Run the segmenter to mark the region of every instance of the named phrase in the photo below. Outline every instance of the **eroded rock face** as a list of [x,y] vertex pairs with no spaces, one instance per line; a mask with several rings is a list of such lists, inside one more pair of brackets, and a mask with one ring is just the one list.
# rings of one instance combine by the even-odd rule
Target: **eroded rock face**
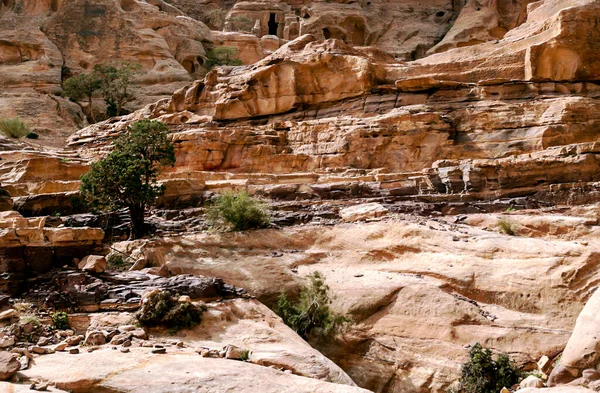
[[55,267],[71,263],[73,257],[82,258],[99,249],[105,232],[97,228],[45,228],[46,217],[24,218],[18,213],[14,211],[0,212],[0,271],[4,274],[0,283],[3,293],[13,293],[19,290],[20,280],[35,274],[46,272]]
[[567,344],[561,356],[560,361],[551,374],[548,382],[549,386],[562,385],[570,383],[578,379],[582,383],[582,372],[587,369],[596,369],[600,359],[598,333],[598,311],[600,307],[600,292],[596,291],[588,301],[578,317],[572,335]]
[[[316,2],[309,4],[205,1],[199,4],[228,8],[223,28],[237,31],[244,15],[256,18],[248,34],[233,31],[211,34],[220,42],[238,46],[248,62],[275,51],[253,65],[219,68],[170,96],[133,113],[86,128],[70,138],[68,150],[59,155],[27,152],[1,153],[0,182],[15,200],[14,207],[30,215],[41,214],[70,198],[89,162],[108,153],[111,140],[135,120],[152,117],[170,124],[178,164],[160,176],[167,189],[158,206],[165,209],[192,205],[194,212],[161,212],[163,221],[182,216],[177,230],[188,232],[199,229],[200,204],[225,189],[241,189],[276,201],[277,208],[291,210],[306,223],[317,217],[334,227],[313,225],[247,233],[194,233],[114,245],[162,276],[160,283],[178,285],[170,274],[185,273],[219,277],[244,288],[267,304],[273,304],[281,290],[297,291],[308,273],[321,270],[336,298],[332,307],[356,320],[347,334],[332,341],[313,343],[346,371],[358,385],[379,393],[442,391],[456,378],[472,341],[514,356],[519,364],[532,364],[544,354],[553,359],[566,344],[576,316],[597,285],[598,229],[597,208],[538,218],[539,211],[442,219],[396,216],[400,210],[427,203],[421,215],[483,212],[486,207],[505,210],[515,204],[534,207],[598,202],[600,173],[598,55],[598,3],[592,0],[528,2],[471,1],[457,2],[387,3]],[[146,371],[184,363],[189,355],[180,353],[166,361],[137,349],[131,356],[148,366],[137,371],[131,364],[104,366],[104,355],[86,355],[86,362],[100,362],[100,386],[106,390],[137,389],[123,386]],[[145,272],[113,282],[113,292],[88,276],[70,276],[108,308],[132,304],[150,284]],[[589,378],[595,365],[594,340],[584,331],[554,378]],[[345,208],[374,201],[381,205],[373,215],[389,211],[391,216],[378,223],[339,224]],[[99,3],[110,15],[125,15],[135,30],[147,23],[129,19],[139,12],[148,23],[157,23],[148,3]],[[228,366],[222,366],[226,381],[214,389],[236,388],[246,379]],[[369,18],[386,21],[401,11],[411,23],[376,28]],[[300,376],[331,375],[332,367],[303,365]],[[400,64],[390,54],[357,45],[374,43],[400,58],[408,53],[418,61]],[[148,32],[162,60],[171,58],[154,28]],[[499,234],[501,218],[515,221],[514,236]],[[63,44],[82,56],[74,42],[81,31],[69,30]],[[256,389],[263,391],[263,377],[277,386],[278,376],[259,371]],[[457,15],[456,24],[428,57],[420,58],[442,36]],[[65,385],[83,383],[80,376],[56,375]],[[181,383],[197,389],[196,382],[182,374]],[[130,46],[123,45],[150,65],[150,60]],[[409,37],[413,26],[422,26],[423,33]],[[167,16],[178,12],[157,2]],[[209,367],[208,363],[196,357],[190,364]],[[310,381],[299,390],[321,388]],[[311,32],[281,46],[284,41],[304,32]],[[147,383],[163,387],[162,378]],[[56,18],[62,11],[47,11]],[[132,42],[140,42],[134,30]],[[296,363],[292,355],[284,363]]]
[[338,101],[346,98],[360,96],[383,79],[385,71],[369,59],[368,55],[357,51],[337,40],[317,42],[313,36],[306,35],[284,46],[270,56],[250,67],[228,69],[224,75],[215,70],[202,81],[197,81],[191,86],[176,92],[170,100],[159,103],[151,108],[152,116],[168,121],[169,115],[178,112],[183,112],[178,118],[186,117],[182,122],[197,121],[208,115],[215,120],[232,120],[283,113],[299,107]]
[[141,63],[143,71],[136,80],[138,100],[128,107],[134,109],[168,95],[181,86],[190,82],[198,70],[205,54],[204,44],[210,41],[210,33],[205,24],[184,16],[182,12],[162,1],[113,0],[97,1],[92,4],[85,1],[40,1],[18,0],[9,2],[0,9],[0,31],[4,40],[0,45],[0,112],[7,117],[19,117],[25,119],[40,136],[40,141],[47,145],[61,146],[64,138],[87,123],[79,106],[60,96],[62,80],[70,74],[90,71],[95,64],[112,61],[127,61]]
[[429,75],[435,79],[468,82],[503,79],[508,80],[544,80],[571,81],[594,80],[600,71],[598,60],[594,55],[598,40],[598,31],[594,27],[599,5],[595,0],[581,0],[574,2],[562,0],[554,0],[532,3],[528,8],[527,22],[508,32],[501,41],[465,47],[427,57],[409,65],[398,67],[398,79],[422,78]]
[[[341,366],[359,385],[375,392],[442,391],[458,377],[460,366],[467,356],[465,346],[477,341],[502,352],[509,353],[520,364],[534,363],[542,355],[558,355],[569,338],[571,327],[583,304],[594,290],[597,273],[593,268],[597,262],[596,221],[575,224],[589,229],[575,240],[568,238],[569,219],[564,217],[565,232],[547,229],[545,238],[514,237],[462,224],[408,217],[379,223],[338,225],[331,228],[313,226],[257,231],[250,233],[202,234],[117,245],[122,251],[131,252],[138,247],[151,259],[194,274],[223,276],[234,285],[245,285],[249,292],[268,304],[273,304],[282,288],[293,293],[302,282],[302,278],[314,271],[323,272],[335,298],[334,309],[356,320],[350,330],[336,341],[317,343],[317,348]],[[549,218],[541,217],[537,227],[541,231]],[[530,215],[523,225],[533,226],[534,217]],[[497,222],[501,217],[490,215],[490,221]],[[519,215],[510,219],[520,226]],[[561,217],[556,217],[554,225],[559,226]]]

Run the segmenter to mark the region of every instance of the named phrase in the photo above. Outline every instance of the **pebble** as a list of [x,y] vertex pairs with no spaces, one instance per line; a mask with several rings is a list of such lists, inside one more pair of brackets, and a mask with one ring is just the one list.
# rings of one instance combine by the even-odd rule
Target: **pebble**
[[68,345],[67,344],[66,342],[61,342],[53,347],[54,350],[57,351],[64,351]]
[[166,353],[166,349],[162,347],[158,348],[159,347],[152,349],[151,353],[156,354],[162,354]]

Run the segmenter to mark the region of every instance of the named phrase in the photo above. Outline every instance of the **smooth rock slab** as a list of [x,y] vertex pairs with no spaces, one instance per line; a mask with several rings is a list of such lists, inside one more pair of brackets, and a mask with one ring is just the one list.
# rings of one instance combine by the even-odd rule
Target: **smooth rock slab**
[[[31,383],[21,384],[16,384],[5,382],[0,382],[0,393],[30,393],[33,391],[30,389]],[[52,387],[48,387],[45,391],[49,392],[58,393],[66,393],[65,391],[57,389]]]
[[36,359],[36,366],[22,373],[28,378],[48,380],[61,389],[77,391],[92,389],[133,393],[160,393],[197,392],[210,393],[235,392],[288,393],[366,393],[370,391],[356,387],[331,383],[281,372],[271,368],[233,360],[204,358],[194,353],[153,355],[145,348],[131,348],[131,352],[123,356],[115,356],[115,352],[109,349],[105,349],[73,356],[58,353]]

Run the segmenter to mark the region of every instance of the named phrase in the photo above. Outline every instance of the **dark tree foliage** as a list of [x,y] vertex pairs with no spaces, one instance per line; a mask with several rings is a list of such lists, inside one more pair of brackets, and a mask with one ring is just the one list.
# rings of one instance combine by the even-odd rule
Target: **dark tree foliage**
[[87,98],[89,109],[89,115],[92,122],[96,122],[92,104],[94,95],[97,91],[101,91],[106,104],[106,115],[109,117],[118,116],[124,113],[123,106],[135,99],[131,86],[134,76],[141,70],[141,65],[137,63],[132,63],[125,62],[119,63],[99,64],[95,66],[93,71],[89,73],[82,73],[78,75],[67,78],[63,83],[63,94],[75,101],[80,101]]
[[131,84],[133,81],[134,75],[140,71],[141,65],[137,63],[119,63],[121,64],[109,65],[102,64],[94,66],[94,73],[99,76],[101,89],[107,106],[107,116],[118,116],[122,114],[123,106],[135,99],[135,95],[131,92]]
[[145,234],[144,217],[146,206],[151,205],[164,191],[164,187],[157,184],[157,176],[161,166],[174,165],[175,161],[174,148],[168,137],[169,131],[166,124],[152,120],[142,120],[127,126],[127,131],[117,138],[114,143],[114,150],[104,159],[92,164],[90,171],[81,177],[81,192],[89,206],[97,210],[112,210],[125,207],[129,209],[131,220],[131,238],[139,238]]
[[101,81],[100,77],[97,73],[93,72],[88,74],[81,74],[71,77],[64,81],[63,88],[64,93],[70,98],[75,101],[79,101],[85,98],[88,102],[89,114],[92,122],[96,122],[93,109],[93,94],[101,88]]

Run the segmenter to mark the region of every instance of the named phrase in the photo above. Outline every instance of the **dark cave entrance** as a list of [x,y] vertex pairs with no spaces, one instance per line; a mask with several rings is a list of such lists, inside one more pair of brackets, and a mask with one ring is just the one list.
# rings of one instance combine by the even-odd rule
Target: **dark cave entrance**
[[270,13],[270,15],[268,25],[268,34],[277,36],[278,34],[278,25],[279,25],[276,21],[276,14],[274,13]]

